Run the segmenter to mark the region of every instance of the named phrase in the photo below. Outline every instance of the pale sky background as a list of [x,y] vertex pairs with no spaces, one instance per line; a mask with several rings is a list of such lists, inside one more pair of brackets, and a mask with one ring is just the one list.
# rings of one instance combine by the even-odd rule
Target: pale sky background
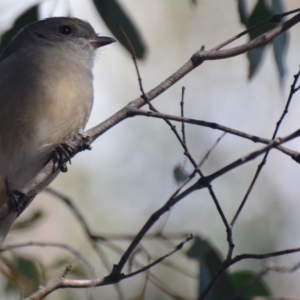
[[[74,158],[67,174],[61,174],[55,181],[52,186],[73,199],[95,233],[136,233],[152,213],[161,206],[176,187],[172,175],[174,166],[185,161],[183,151],[174,135],[162,120],[140,117],[136,117],[119,124],[99,138],[93,145],[93,151],[81,153]],[[266,51],[265,60],[259,72],[250,83],[247,79],[247,61],[245,55],[225,60],[206,62],[152,102],[161,112],[179,115],[180,109],[181,86],[186,86],[185,103],[185,113],[188,117],[217,123],[265,137],[270,137],[286,102],[293,75],[298,72],[300,61],[300,24],[289,32],[289,46],[286,54],[287,72],[284,85],[280,86],[271,48]],[[197,7],[187,0],[119,0],[139,29],[148,47],[146,59],[139,64],[145,90],[150,90],[185,63],[203,44],[208,50],[243,30],[239,22],[235,1],[199,0]],[[273,151],[249,199],[234,228],[235,254],[271,252],[300,246],[300,211],[298,207],[299,198],[300,166],[278,152]],[[95,104],[88,127],[96,125],[140,95],[136,73],[130,56],[118,43],[100,49],[95,66]],[[24,216],[34,209],[42,208],[47,216],[35,229],[25,234],[17,232],[8,236],[6,243],[29,241],[46,241],[65,242],[80,250],[82,254],[91,260],[98,276],[108,275],[91,249],[75,219],[62,203],[44,194],[37,197]],[[225,230],[213,202],[205,189],[186,198],[171,211],[166,228],[170,232],[193,232],[207,238],[225,255],[227,248]],[[260,158],[212,182],[226,216],[230,220],[242,199],[260,160]],[[89,21],[100,34],[111,35],[89,1],[45,1],[41,11],[41,17],[71,15]],[[202,169],[206,175],[261,146],[227,134]],[[188,125],[186,129],[188,146],[195,159],[199,161],[220,135],[219,131]],[[298,297],[300,293],[300,271],[293,274],[269,274],[266,278],[275,296]],[[152,271],[162,278],[168,278],[168,285],[174,292],[181,293],[186,297],[196,298],[196,280],[183,278],[169,269],[158,266]],[[0,3],[0,29],[4,30],[24,8],[24,3],[34,3],[38,1],[2,1]],[[300,98],[299,93],[294,98],[279,135],[283,136],[299,128]],[[137,295],[142,285],[143,276],[122,283],[126,300]],[[22,250],[26,253],[34,253],[48,262],[62,250],[30,248]],[[145,242],[146,249],[157,258],[170,250],[159,242]],[[264,261],[248,261],[235,265],[232,270],[249,268],[258,272],[264,267]],[[197,273],[197,264],[193,261],[188,261],[180,252],[170,259]],[[300,261],[300,253],[271,260],[277,264],[291,266]],[[102,299],[118,299],[113,287],[97,288],[96,295]],[[168,299],[150,284],[146,299]],[[300,1],[285,1],[287,10],[298,8]],[[117,263],[119,256],[106,251],[111,263]],[[56,292],[48,299],[63,299],[63,292]],[[296,150],[300,148],[300,144],[298,140],[288,144]],[[246,38],[242,38],[238,43],[246,42]],[[192,171],[191,166],[187,163],[187,170]],[[120,246],[125,247],[128,243],[122,242]]]

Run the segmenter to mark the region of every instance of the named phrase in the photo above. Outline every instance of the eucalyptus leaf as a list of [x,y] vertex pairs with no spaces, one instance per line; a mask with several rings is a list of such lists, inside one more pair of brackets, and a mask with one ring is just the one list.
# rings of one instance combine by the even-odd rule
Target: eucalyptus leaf
[[39,221],[41,220],[41,219],[44,215],[43,211],[39,210],[37,210],[33,212],[27,218],[17,222],[14,224],[11,230],[15,231],[16,230],[20,230],[27,229],[33,226]]
[[[282,80],[286,72],[286,67],[285,56],[288,40],[288,34],[289,33],[285,32],[284,33],[275,38],[272,42],[273,47],[273,51],[276,64],[281,81]],[[272,10],[275,14],[279,14],[284,12],[285,10],[284,6],[281,0],[273,0],[271,6]]]
[[[207,241],[196,237],[193,244],[186,254],[190,258],[198,260],[200,264],[200,270],[198,286],[198,292],[200,296],[219,269],[221,267],[223,259],[220,253]],[[218,299],[226,300],[233,299],[234,295],[234,289],[229,272],[225,270],[223,274],[205,300],[220,300]]]
[[244,0],[239,0],[237,1],[238,5],[238,11],[240,19],[240,22],[245,25],[247,25],[249,17],[247,10],[246,3],[246,1]]
[[120,5],[116,0],[94,0],[94,3],[97,9],[103,20],[107,26],[120,43],[130,52],[130,48],[125,38],[120,30],[116,25],[120,25],[126,33],[135,51],[138,58],[142,58],[145,56],[146,48],[142,39],[141,35],[136,27]]
[[13,27],[9,30],[4,33],[1,37],[0,52],[2,52],[4,48],[8,45],[11,40],[18,32],[21,29],[26,25],[30,23],[38,20],[38,6],[33,6],[18,18],[15,22]]
[[286,72],[286,67],[285,56],[288,38],[288,37],[286,33],[283,33],[272,41],[274,56],[276,63],[276,64],[281,81],[282,80]]
[[247,57],[249,62],[248,77],[250,79],[252,79],[255,74],[256,74],[258,70],[261,65],[262,60],[265,49],[265,47],[261,47],[253,50],[247,53]]
[[283,0],[272,0],[271,6],[272,10],[275,14],[279,14],[284,13],[285,9],[284,10],[284,5],[282,1]]
[[271,296],[271,293],[269,288],[263,279],[259,278],[257,273],[250,271],[237,271],[232,274],[232,281],[235,289],[236,295],[241,295],[242,299],[249,300],[259,296],[262,297],[266,297]]
[[[250,16],[247,24],[247,28],[250,28],[267,19],[271,17],[273,13],[269,6],[267,4],[265,0],[258,0]],[[247,54],[249,65],[248,78],[251,79],[255,74],[259,68],[262,62],[263,55],[265,47],[262,47],[249,51]],[[275,27],[275,24],[267,24],[249,32],[249,36],[250,40],[252,40],[271,29]]]
[[174,168],[173,173],[173,175],[177,183],[181,183],[185,181],[189,176],[189,173],[185,170],[183,166],[179,165],[178,165]]
[[4,259],[6,266],[7,271],[3,273],[7,280],[5,286],[5,290],[7,294],[16,293],[21,293],[25,296],[29,295],[38,289],[39,286],[45,282],[41,282],[42,275],[38,266],[37,258],[31,257],[27,257],[14,254],[12,259],[9,261],[2,257],[2,262]]

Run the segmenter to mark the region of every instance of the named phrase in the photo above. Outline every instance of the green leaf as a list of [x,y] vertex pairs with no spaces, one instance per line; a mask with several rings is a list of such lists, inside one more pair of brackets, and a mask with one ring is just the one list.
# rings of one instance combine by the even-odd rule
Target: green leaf
[[[253,272],[249,271],[238,271],[233,273],[231,277],[234,287],[236,295],[241,295],[243,300],[244,299],[251,299],[254,297],[259,296],[263,297],[264,296],[272,296],[269,288],[266,284],[262,279],[257,280],[257,274]],[[255,280],[255,284],[253,284],[248,290],[247,288],[250,284],[254,282]],[[242,289],[246,289],[244,293],[240,293],[244,290]]]
[[[247,24],[247,28],[249,28],[256,25],[261,22],[271,17],[272,17],[273,13],[269,6],[267,5],[265,0],[258,0],[250,16]],[[267,24],[264,26],[260,27],[257,29],[249,33],[250,37],[250,39],[253,39],[264,33],[269,30],[275,27],[277,25],[271,24]]]
[[11,40],[18,32],[18,31],[26,25],[30,23],[38,20],[38,11],[37,6],[33,6],[22,15],[16,20],[13,27],[9,30],[1,37],[0,52],[2,52],[4,48],[8,45]]
[[286,33],[284,33],[280,35],[272,41],[274,57],[276,62],[276,64],[281,81],[282,80],[286,72],[285,54],[287,45],[288,37]]
[[6,267],[3,273],[7,280],[6,282],[5,289],[6,293],[16,293],[18,292],[25,296],[30,294],[37,290],[40,285],[41,279],[43,276],[38,267],[36,258],[24,257],[15,254],[11,260],[8,260],[3,257],[1,258],[4,263]]
[[[283,13],[284,11],[282,0],[272,0],[271,7],[268,6],[266,0],[258,0],[255,6],[247,24],[247,29],[269,18],[275,14]],[[285,60],[285,52],[288,38],[287,33],[283,33],[271,42],[272,46],[276,64],[280,78],[283,79],[285,72],[286,67]],[[264,51],[265,47],[260,48],[252,50],[247,55],[249,63],[249,71],[248,75],[249,79],[253,78],[257,71],[261,65]],[[250,39],[253,39],[278,25],[275,23],[269,23],[249,33]]]
[[32,259],[19,256],[15,258],[15,263],[16,267],[20,274],[21,274],[26,278],[31,281],[34,282],[35,286],[38,288],[40,275],[37,267],[35,263]]
[[[207,241],[196,237],[193,244],[186,254],[190,258],[197,259],[200,263],[200,272],[198,289],[199,295],[202,294],[205,289],[213,277],[217,272],[221,266],[222,262],[222,257],[218,251]],[[209,300],[220,300],[218,299],[227,300],[234,298],[234,289],[229,272],[225,270],[223,274],[212,290],[208,295],[206,299]]]
[[192,4],[197,5],[198,4],[198,0],[191,0]]
[[247,57],[249,62],[248,77],[248,79],[252,79],[254,75],[255,74],[256,74],[258,70],[261,65],[262,60],[265,49],[265,47],[261,47],[263,48],[258,48],[250,51],[247,53]]
[[245,0],[240,0],[236,1],[238,2],[238,11],[240,19],[240,22],[245,25],[247,25],[249,17],[248,14],[246,6],[246,4]]
[[173,173],[174,177],[176,181],[178,184],[183,182],[189,177],[189,173],[185,170],[183,166],[179,165],[178,165],[174,168]]
[[280,14],[285,12],[284,6],[282,0],[272,0],[271,7],[274,14]]
[[[288,40],[288,34],[289,33],[285,32],[284,33],[275,38],[272,42],[273,48],[274,57],[276,62],[276,64],[281,81],[282,80],[286,72],[285,73],[286,68],[285,57],[285,53]],[[275,14],[279,14],[284,12],[285,10],[283,4],[281,0],[273,0],[272,3],[272,10]]]
[[18,294],[19,294],[17,289],[16,288],[13,284],[10,283],[12,282],[7,281],[4,287],[4,291],[6,295],[7,294],[8,296],[8,294],[12,295],[13,294],[17,300]]
[[37,211],[32,212],[32,214],[24,220],[20,221],[17,222],[13,225],[12,230],[20,230],[27,229],[30,227],[34,226],[44,215],[43,211],[39,210],[35,210]]
[[[258,0],[250,16],[247,24],[247,28],[254,26],[263,21],[271,17],[273,14],[272,10],[268,7],[265,0]],[[249,51],[247,55],[249,63],[249,67],[248,78],[251,79],[257,71],[261,65],[262,61],[263,54],[265,47],[260,48]],[[249,33],[250,40],[254,39],[262,34],[275,27],[275,24],[268,24],[259,28],[254,30]]]
[[126,14],[117,1],[118,0],[94,0],[94,3],[103,20],[106,24],[110,30],[120,43],[130,52],[130,49],[127,42],[122,33],[117,26],[118,24],[123,28],[132,44],[138,58],[143,58],[146,52],[146,48],[143,42],[140,34],[134,24]]

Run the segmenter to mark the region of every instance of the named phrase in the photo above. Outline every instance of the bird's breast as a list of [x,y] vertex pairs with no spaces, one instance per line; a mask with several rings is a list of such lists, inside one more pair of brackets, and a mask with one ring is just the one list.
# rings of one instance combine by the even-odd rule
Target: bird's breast
[[39,102],[37,104],[39,113],[35,117],[35,121],[37,125],[36,130],[37,143],[41,150],[51,147],[55,147],[63,142],[65,142],[77,133],[79,129],[83,129],[85,126],[88,120],[92,106],[93,96],[92,78],[75,70],[63,70],[56,72],[56,76],[46,79],[47,82],[42,83],[40,86],[43,90],[43,92],[39,91],[37,92],[43,95]]

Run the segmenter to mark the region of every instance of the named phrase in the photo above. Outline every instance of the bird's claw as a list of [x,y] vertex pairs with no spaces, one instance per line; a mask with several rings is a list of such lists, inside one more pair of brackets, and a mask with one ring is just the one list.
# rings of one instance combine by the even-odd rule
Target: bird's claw
[[54,149],[53,156],[53,158],[54,166],[56,162],[57,163],[62,173],[63,172],[67,172],[67,166],[65,162],[66,158],[71,165],[71,152],[72,150],[68,144],[63,143]]
[[25,194],[17,190],[11,190],[7,181],[6,179],[5,183],[8,200],[7,204],[9,208],[9,211],[16,213],[17,216],[19,216],[23,210],[24,210],[28,203],[27,199]]

